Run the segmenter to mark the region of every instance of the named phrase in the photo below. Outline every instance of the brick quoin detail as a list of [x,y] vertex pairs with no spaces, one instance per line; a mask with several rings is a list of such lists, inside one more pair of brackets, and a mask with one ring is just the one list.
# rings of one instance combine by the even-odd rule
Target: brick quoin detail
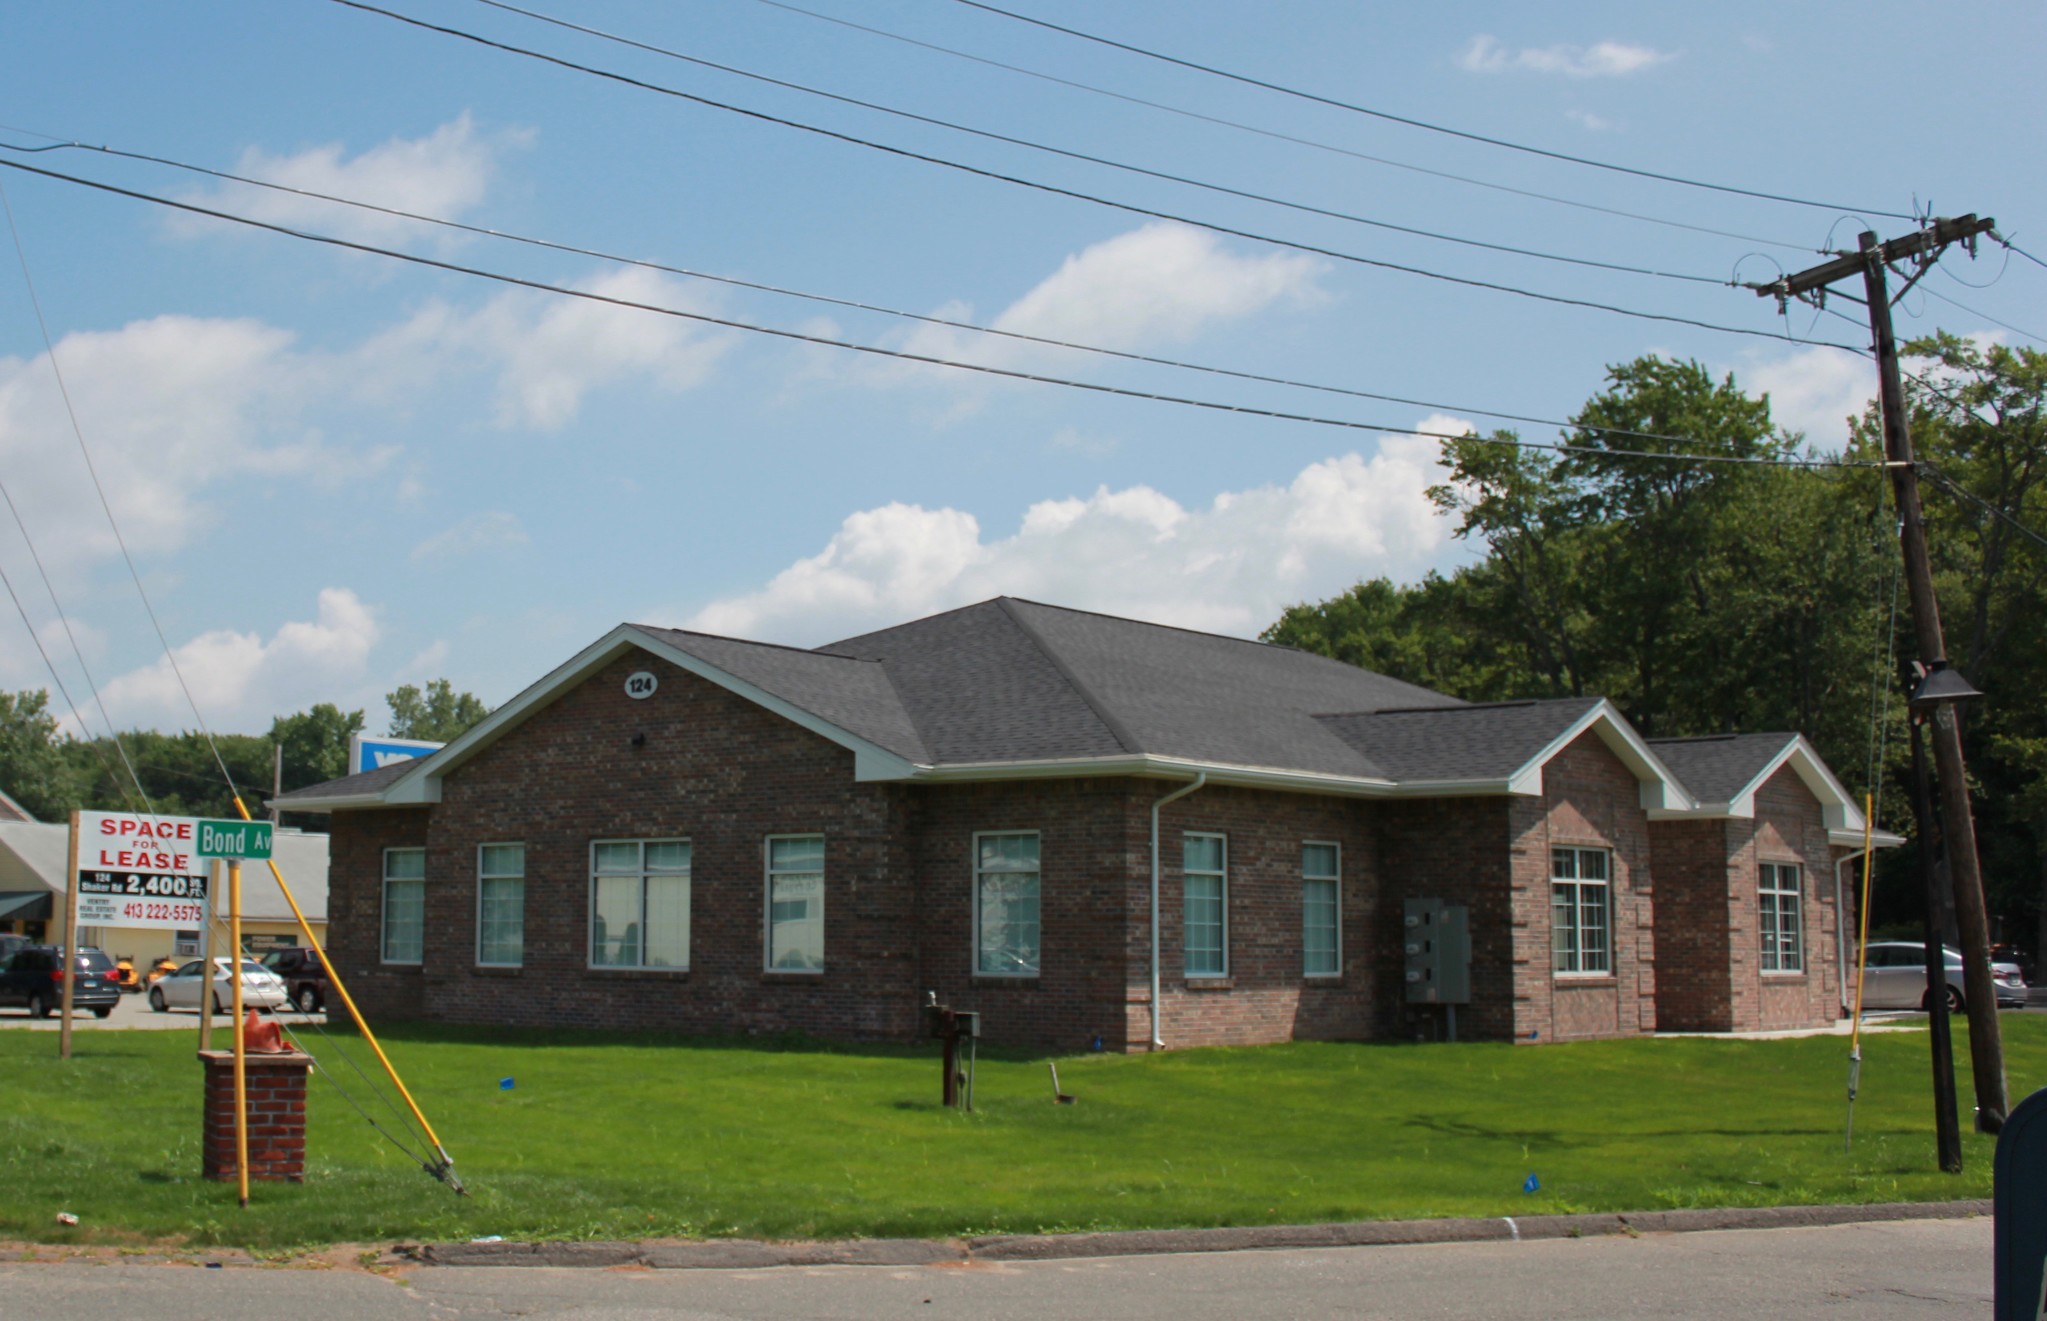
[[[312,1057],[295,1051],[282,1054],[249,1054],[244,1066],[244,1087],[248,1119],[249,1176],[252,1181],[304,1182],[306,1133],[305,1122],[306,1079],[312,1065]],[[202,1176],[209,1181],[235,1181],[240,1177],[235,1129],[235,1095],[232,1051],[205,1051],[198,1054],[205,1071],[203,1097]]]
[[[964,784],[857,783],[852,752],[663,659],[634,651],[562,694],[442,778],[442,801],[431,806],[344,810],[333,814],[330,906],[333,953],[346,985],[371,1019],[741,1034],[799,1032],[832,1039],[902,1041],[918,1036],[923,995],[981,1012],[986,1040],[1058,1050],[1146,1050],[1149,1039],[1149,806],[1186,780],[1086,776]],[[1474,1002],[1458,1014],[1462,1037],[1542,1041],[1651,1032],[1659,1024],[1659,893],[1650,883],[1652,834],[1633,773],[1592,733],[1547,763],[1543,796],[1378,800],[1211,785],[1162,809],[1161,1010],[1167,1047],[1436,1035],[1441,1010],[1404,1004],[1400,934],[1404,899],[1436,897],[1471,907]],[[592,970],[588,965],[591,842],[619,838],[687,838],[692,844],[691,953],[687,971]],[[974,834],[991,831],[1036,831],[1040,841],[1041,969],[1030,978],[976,976],[972,923]],[[1548,870],[1551,843],[1612,849],[1614,976],[1566,984],[1551,973]],[[825,838],[825,971],[812,975],[764,972],[764,840],[793,832]],[[1189,830],[1228,838],[1228,978],[1190,980],[1184,975],[1182,837]],[[518,969],[476,965],[477,847],[517,842],[525,846],[525,954]],[[1341,846],[1339,976],[1307,978],[1302,967],[1301,845],[1311,839]],[[380,961],[382,852],[394,846],[426,849],[424,961],[415,968]],[[1795,1018],[1837,984],[1818,937],[1832,930],[1831,906],[1810,912],[1811,985],[1758,988],[1759,1017]],[[1770,811],[1768,845],[1828,855],[1815,801],[1803,816],[1789,790]],[[651,668],[661,680],[652,698],[628,699],[624,677]],[[1758,822],[1682,823],[1707,840]]]

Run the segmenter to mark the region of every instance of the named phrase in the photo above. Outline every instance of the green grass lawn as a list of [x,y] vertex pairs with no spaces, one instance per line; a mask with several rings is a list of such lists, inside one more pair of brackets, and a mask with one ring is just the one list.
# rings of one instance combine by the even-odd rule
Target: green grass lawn
[[[1967,1172],[1947,1177],[1935,1168],[1925,1033],[1868,1035],[1853,1153],[1842,1151],[1847,1040],[1640,1040],[1543,1046],[1322,1044],[1061,1059],[1061,1083],[1080,1103],[1055,1107],[1043,1058],[982,1054],[974,1115],[940,1109],[935,1047],[853,1049],[612,1035],[394,1027],[384,1041],[451,1152],[473,1195],[461,1200],[407,1162],[318,1074],[311,1080],[308,1176],[304,1186],[256,1184],[250,1209],[237,1208],[234,1185],[200,1181],[200,1070],[188,1032],[80,1032],[73,1061],[59,1063],[52,1034],[0,1031],[0,1237],[49,1242],[236,1244],[267,1250],[401,1239],[711,1236],[814,1237],[959,1234],[1978,1197],[1989,1195],[1992,1141],[1969,1134],[1966,1040],[1957,1022]],[[2004,1017],[2013,1101],[2047,1084],[2047,1013]],[[366,1088],[335,1052],[375,1067],[356,1037],[306,1040],[361,1100]],[[81,1216],[77,1230],[55,1225],[59,1210]]]

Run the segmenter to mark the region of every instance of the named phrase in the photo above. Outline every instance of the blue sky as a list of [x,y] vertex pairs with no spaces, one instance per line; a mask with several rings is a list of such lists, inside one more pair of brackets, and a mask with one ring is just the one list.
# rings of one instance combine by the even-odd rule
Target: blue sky
[[[1298,204],[1295,210],[1026,149],[725,74],[470,0],[389,0],[389,9],[668,88],[1136,208],[1120,210],[834,140],[498,51],[322,0],[66,4],[15,6],[0,23],[0,141],[99,144],[689,270],[1061,340],[1423,401],[1395,404],[1115,360],[459,233],[98,154],[0,152],[0,158],[531,281],[821,337],[1142,391],[1424,431],[1496,425],[1476,409],[1564,418],[1600,387],[1604,367],[1651,351],[1697,358],[1772,394],[1781,421],[1830,446],[1874,386],[1867,361],[1800,340],[1865,341],[1854,325],[1726,288],[1530,259],[1373,228],[1300,208],[1713,280],[1760,279],[1906,221],[1848,210],[1992,214],[2019,245],[2047,252],[2039,5],[1969,4],[1923,12],[1836,4],[1361,6],[1015,0],[1018,12],[1356,104],[1572,155],[1827,203],[1819,208],[1687,188],[1500,149],[1220,80],[943,0],[671,0],[529,6],[620,37],[860,100]],[[213,727],[246,731],[319,700],[368,707],[374,733],[387,689],[442,675],[496,704],[622,619],[809,645],[1001,593],[1252,636],[1285,607],[1381,574],[1407,581],[1466,554],[1427,503],[1436,446],[1430,439],[1198,409],[959,372],[551,294],[211,221],[9,169],[0,178],[78,421],[157,613]],[[117,722],[174,729],[191,725],[92,490],[9,233],[0,244],[0,469]],[[1898,309],[1902,334],[1942,327],[2019,342],[2041,323],[2047,271],[1990,248],[1974,263],[1958,252]],[[0,563],[79,699],[79,662],[12,520],[0,525]],[[1766,333],[1750,337],[1542,302],[1302,251],[1300,246]],[[0,618],[0,686],[49,683],[26,627]],[[1146,210],[1302,245],[1285,247],[1140,214]],[[816,15],[1050,75],[976,63]]]

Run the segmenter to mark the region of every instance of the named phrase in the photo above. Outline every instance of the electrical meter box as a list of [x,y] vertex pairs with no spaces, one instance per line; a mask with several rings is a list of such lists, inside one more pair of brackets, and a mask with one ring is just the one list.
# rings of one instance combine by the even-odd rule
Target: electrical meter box
[[1439,1004],[1469,1004],[1471,949],[1467,906],[1447,904],[1439,899],[1411,898],[1405,901],[1402,934],[1405,998],[1408,1003]]

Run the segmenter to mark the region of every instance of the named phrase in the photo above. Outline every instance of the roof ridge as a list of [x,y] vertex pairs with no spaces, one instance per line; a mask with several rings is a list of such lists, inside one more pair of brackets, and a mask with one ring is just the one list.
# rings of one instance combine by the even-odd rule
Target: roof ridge
[[[1019,598],[997,597],[994,602],[1001,611],[1055,669],[1072,690],[1077,694],[1125,752],[1137,753],[1144,750],[1130,732],[1080,679],[1043,637],[1014,607]],[[1023,604],[1042,604],[1027,601]]]
[[1742,731],[1702,735],[1680,736],[1669,736],[1644,739],[1651,744],[1722,741],[1763,738],[1793,739],[1803,737],[1798,731],[1767,731]]
[[810,648],[693,630],[627,622],[627,627],[647,632],[672,634],[777,650],[799,654],[854,661],[860,663],[880,663],[863,657],[849,656],[821,648]]

